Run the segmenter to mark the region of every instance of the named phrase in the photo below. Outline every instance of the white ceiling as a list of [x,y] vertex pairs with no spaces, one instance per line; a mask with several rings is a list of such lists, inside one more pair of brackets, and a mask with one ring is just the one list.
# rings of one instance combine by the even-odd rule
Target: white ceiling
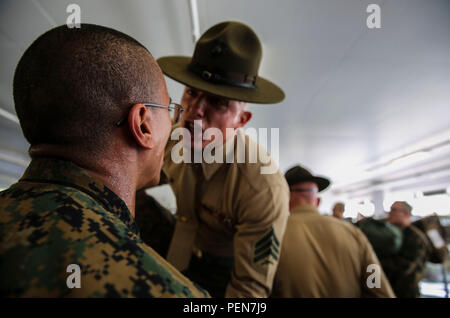
[[[282,172],[295,163],[300,163],[320,174],[331,177],[335,181],[343,181],[354,167],[372,162],[430,136],[450,132],[450,1],[446,0],[257,0],[198,0],[200,32],[223,20],[237,20],[250,25],[259,36],[263,44],[263,56],[260,74],[279,84],[286,92],[286,100],[277,105],[265,106],[251,105],[254,116],[249,127],[280,128],[280,165]],[[194,47],[192,40],[188,0],[93,0],[89,1],[21,0],[0,0],[0,107],[14,114],[12,95],[12,81],[14,69],[22,53],[37,36],[54,26],[66,23],[68,4],[75,2],[81,7],[82,22],[99,24],[115,28],[131,35],[141,42],[157,57],[168,55],[191,55]],[[4,154],[26,159],[27,145],[17,124],[0,116],[0,149]],[[368,29],[366,25],[366,8],[371,2],[381,5],[381,29]],[[0,183],[19,177],[24,165],[15,166],[4,162],[0,166]],[[180,98],[182,86],[168,79],[169,93],[176,99]]]

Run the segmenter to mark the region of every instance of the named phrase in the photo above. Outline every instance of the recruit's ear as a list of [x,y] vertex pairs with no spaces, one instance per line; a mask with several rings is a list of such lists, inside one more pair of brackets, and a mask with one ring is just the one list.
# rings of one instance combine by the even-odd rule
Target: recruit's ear
[[134,104],[129,112],[128,121],[128,126],[133,137],[138,144],[142,147],[150,149],[154,148],[154,143],[153,136],[150,125],[150,110],[142,104]]

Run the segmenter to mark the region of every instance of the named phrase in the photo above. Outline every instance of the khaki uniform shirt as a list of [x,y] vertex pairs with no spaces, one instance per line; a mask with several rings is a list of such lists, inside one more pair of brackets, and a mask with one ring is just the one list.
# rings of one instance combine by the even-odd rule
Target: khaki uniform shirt
[[[274,282],[273,297],[324,297],[328,298],[349,297],[395,297],[391,287],[371,246],[363,233],[357,228],[351,224],[329,216],[320,215],[317,209],[312,206],[296,206],[291,212],[286,230],[280,257],[279,267]],[[367,281],[375,282],[370,275],[374,273],[373,269],[367,267],[372,264],[379,265],[380,273],[379,288],[368,286]]]
[[[279,251],[289,212],[289,191],[287,183],[278,168],[271,174],[261,174],[262,162],[248,163],[249,150],[258,148],[263,151],[253,140],[238,130],[235,137],[230,139],[224,146],[223,156],[234,155],[233,163],[175,163],[171,158],[171,150],[179,141],[169,141],[164,162],[164,170],[168,177],[177,199],[177,224],[167,258],[171,262],[181,271],[187,267],[194,247],[209,254],[224,257],[234,257],[234,266],[226,292],[225,297],[267,297],[270,293],[278,261]],[[246,163],[237,163],[238,150],[236,151],[238,142],[245,142]]]
[[[134,220],[125,203],[113,192],[82,169],[69,161],[46,158],[37,158],[32,160],[20,181],[0,193],[0,296],[15,297],[204,297],[208,295],[204,290],[196,286],[141,240]],[[80,288],[69,288],[67,282],[76,283],[77,272],[68,265],[75,264],[79,266]]]

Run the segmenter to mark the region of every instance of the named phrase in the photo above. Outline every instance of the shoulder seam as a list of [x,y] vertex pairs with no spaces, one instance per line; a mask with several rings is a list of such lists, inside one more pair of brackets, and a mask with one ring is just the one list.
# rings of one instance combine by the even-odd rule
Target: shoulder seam
[[25,182],[38,183],[42,183],[52,185],[58,185],[63,186],[77,190],[82,192],[89,196],[90,198],[96,202],[99,202],[105,211],[109,211],[106,207],[102,197],[98,197],[97,199],[97,196],[92,192],[84,188],[71,183],[69,183],[58,181],[53,181],[55,180],[50,181],[38,179],[22,179],[21,181]]

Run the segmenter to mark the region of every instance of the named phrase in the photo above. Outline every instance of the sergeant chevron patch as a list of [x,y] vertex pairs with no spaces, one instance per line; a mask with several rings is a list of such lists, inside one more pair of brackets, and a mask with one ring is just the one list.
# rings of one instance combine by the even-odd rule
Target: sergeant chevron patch
[[261,263],[261,265],[270,264],[274,264],[273,260],[277,261],[279,253],[280,243],[272,227],[269,232],[255,244],[255,249],[253,263]]

